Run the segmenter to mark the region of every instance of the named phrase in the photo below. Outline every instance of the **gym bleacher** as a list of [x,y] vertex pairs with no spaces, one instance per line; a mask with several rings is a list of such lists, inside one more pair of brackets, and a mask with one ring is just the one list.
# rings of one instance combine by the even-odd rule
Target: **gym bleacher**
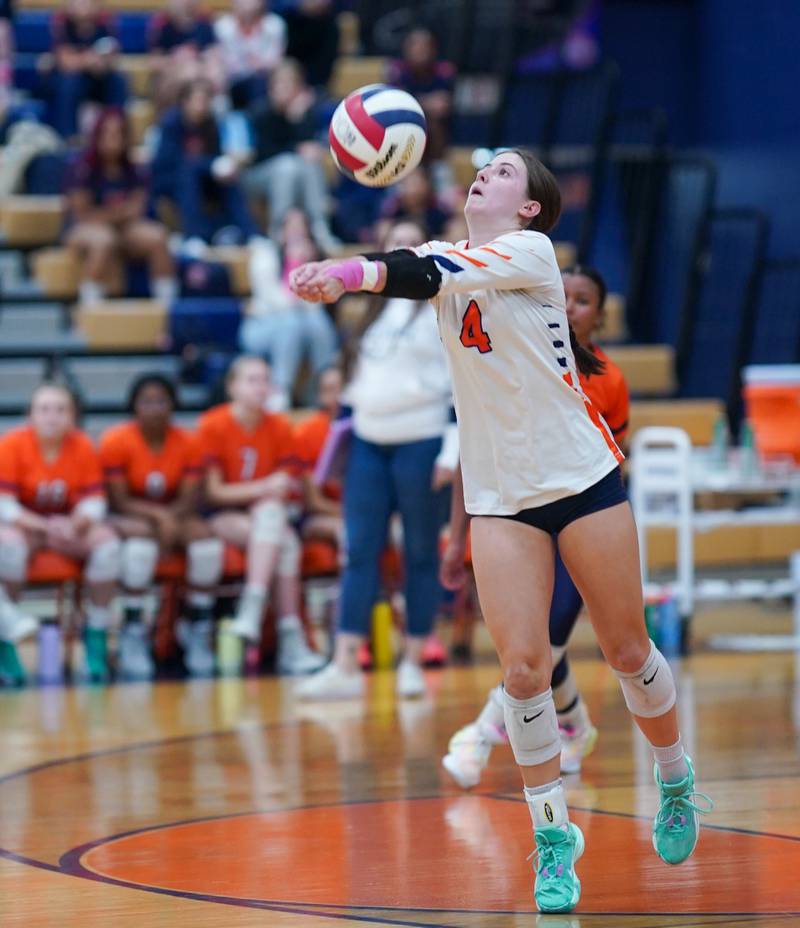
[[[619,68],[603,59],[582,70],[556,69],[515,76],[507,47],[494,48],[495,73],[487,75],[466,36],[491,12],[491,0],[478,1],[442,49],[457,69],[448,163],[456,186],[466,187],[474,176],[473,150],[519,144],[531,147],[556,173],[566,190],[564,216],[553,234],[561,267],[577,262],[599,266],[611,285],[601,342],[628,379],[632,393],[631,432],[648,425],[672,425],[685,429],[695,444],[709,444],[718,417],[726,414],[734,435],[741,420],[741,368],[763,357],[772,317],[787,329],[778,341],[788,363],[799,361],[798,314],[787,311],[795,297],[800,259],[766,260],[767,219],[747,202],[719,208],[714,163],[670,148],[664,115],[658,111],[629,113],[617,108]],[[80,398],[86,430],[94,437],[124,415],[128,386],[141,371],[159,371],[180,381],[183,375],[181,343],[199,339],[212,358],[200,378],[180,383],[181,423],[190,424],[210,403],[225,364],[237,351],[236,333],[250,294],[246,246],[217,247],[204,256],[227,270],[228,296],[184,295],[170,307],[151,299],[137,269],[110,281],[103,302],[83,307],[77,301],[80,270],[60,240],[65,215],[61,187],[67,155],[42,154],[28,165],[22,189],[0,200],[0,432],[21,423],[32,388],[46,377],[68,382]],[[136,145],[141,145],[156,116],[150,92],[146,34],[148,19],[162,4],[145,0],[111,0],[106,6],[115,15],[129,95],[127,109]],[[350,90],[382,79],[391,50],[363,30],[361,20],[376,18],[380,4],[357,4],[338,15],[340,55],[319,112],[325,115]],[[55,8],[45,0],[23,0],[15,14],[15,103],[41,118],[44,108],[36,96],[38,58],[50,50],[49,22]],[[349,300],[336,310],[341,327],[349,326],[364,304]],[[207,7],[216,12],[228,10],[224,0],[212,0]],[[786,554],[800,545],[793,533],[785,542]],[[343,250],[355,254],[364,244],[346,243]],[[700,546],[698,563],[715,555]],[[757,544],[741,556],[758,560]],[[514,28],[500,16],[493,29]],[[654,556],[660,564],[670,559],[660,548]],[[333,184],[336,171],[328,164],[328,178]]]

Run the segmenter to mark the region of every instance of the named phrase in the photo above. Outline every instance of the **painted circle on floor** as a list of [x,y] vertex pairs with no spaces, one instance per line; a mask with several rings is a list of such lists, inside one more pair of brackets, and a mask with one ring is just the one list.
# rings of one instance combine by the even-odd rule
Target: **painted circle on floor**
[[[130,885],[229,902],[353,907],[482,911],[532,911],[532,872],[526,858],[532,848],[531,826],[523,803],[490,796],[471,795],[322,806],[192,821],[141,831],[99,842],[78,854],[71,871]],[[800,872],[800,842],[791,838],[706,828],[694,857],[678,868],[665,865],[653,853],[649,821],[628,816],[576,811],[572,818],[586,834],[587,851],[578,868],[583,886],[580,913],[770,913],[800,910],[800,887],[787,885],[786,873]]]

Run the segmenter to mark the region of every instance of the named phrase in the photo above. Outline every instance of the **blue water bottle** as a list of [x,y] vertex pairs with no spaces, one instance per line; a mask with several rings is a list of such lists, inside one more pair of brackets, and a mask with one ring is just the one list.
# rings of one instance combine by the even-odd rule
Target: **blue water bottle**
[[676,657],[680,654],[681,646],[681,621],[677,601],[674,596],[668,594],[662,601],[659,610],[659,625],[660,634],[659,648],[666,657]]
[[39,629],[38,642],[38,679],[41,684],[57,684],[62,682],[63,678],[62,643],[61,629],[57,621],[51,620],[42,622]]

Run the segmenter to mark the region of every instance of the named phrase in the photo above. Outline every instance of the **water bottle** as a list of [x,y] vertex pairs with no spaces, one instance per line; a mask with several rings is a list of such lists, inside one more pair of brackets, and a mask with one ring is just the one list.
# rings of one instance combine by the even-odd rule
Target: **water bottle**
[[243,640],[231,630],[232,620],[226,619],[218,623],[217,640],[217,671],[222,676],[238,676],[242,673],[243,655]]
[[63,676],[62,639],[60,626],[56,620],[45,621],[40,625],[38,637],[38,679],[41,684],[57,684],[62,682]]
[[752,426],[749,420],[746,420],[742,423],[740,437],[740,473],[743,478],[749,479],[754,477],[757,473],[759,465],[757,450],[755,444],[755,438]]
[[681,619],[678,609],[677,601],[673,595],[667,595],[662,600],[659,610],[659,620],[660,640],[658,647],[666,657],[675,657],[679,655],[681,650]]
[[372,638],[374,665],[377,670],[390,669],[393,665],[393,642],[392,638],[393,624],[393,615],[391,607],[388,602],[380,602],[375,605],[372,615]]
[[726,413],[721,413],[714,424],[710,460],[711,466],[716,470],[724,470],[727,465],[728,448],[730,437]]

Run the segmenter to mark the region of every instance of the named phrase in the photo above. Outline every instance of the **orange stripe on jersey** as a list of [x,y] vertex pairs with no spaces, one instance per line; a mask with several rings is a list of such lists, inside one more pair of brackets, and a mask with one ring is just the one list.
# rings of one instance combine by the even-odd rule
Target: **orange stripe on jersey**
[[[624,456],[614,441],[607,428],[606,428],[596,408],[585,395],[581,393],[587,413],[590,419],[595,426],[601,433],[607,445],[619,463],[624,462]],[[570,372],[563,374],[563,379],[572,389],[576,389]]]
[[505,255],[498,252],[494,249],[488,246],[481,246],[480,250],[488,252],[507,261],[512,260],[510,256]]
[[484,268],[489,265],[469,256],[466,254],[456,249],[449,249],[445,252],[448,254],[453,254],[458,256],[477,267]]

